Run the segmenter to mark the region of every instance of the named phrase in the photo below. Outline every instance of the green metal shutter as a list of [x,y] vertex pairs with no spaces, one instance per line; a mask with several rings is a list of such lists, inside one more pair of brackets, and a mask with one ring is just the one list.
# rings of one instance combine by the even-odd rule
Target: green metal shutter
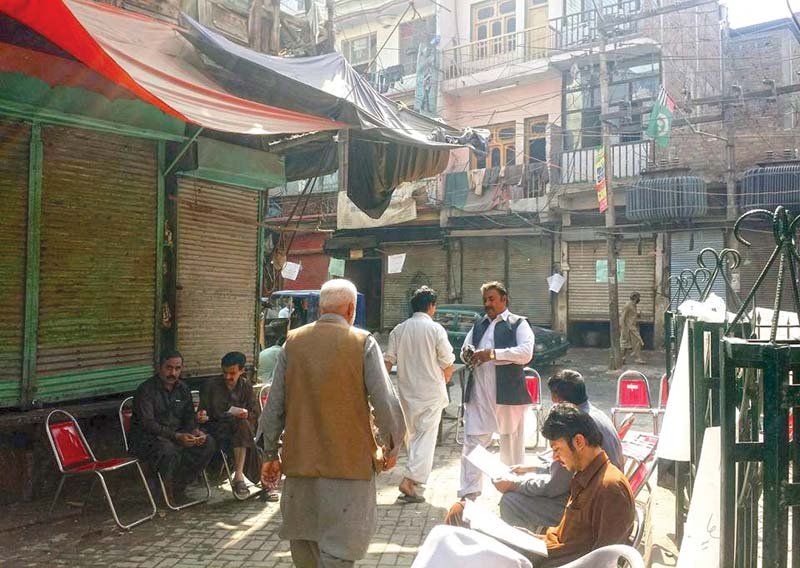
[[43,163],[40,284],[36,398],[41,401],[53,401],[129,391],[153,372],[155,323],[157,191],[157,154],[156,143],[122,136],[61,127],[43,127]]
[[532,323],[548,326],[552,325],[552,314],[550,294],[547,279],[551,275],[552,263],[552,241],[543,237],[535,236],[515,237],[509,239],[509,280],[508,284],[511,301],[510,308],[512,312],[527,316]]
[[27,222],[28,176],[30,134],[30,124],[2,120],[0,124],[0,201],[2,208],[0,219],[0,297],[0,406],[12,406],[19,402],[22,371],[22,358],[24,335],[24,322]]
[[[569,243],[568,307],[569,321],[609,321],[608,283],[596,283],[596,260],[607,260],[606,241],[580,241]],[[620,244],[618,258],[625,261],[625,271],[624,280],[619,283],[618,294],[620,309],[628,300],[632,291],[638,291],[641,296],[640,310],[641,314],[640,322],[653,322],[655,285],[655,239],[641,239],[641,255],[639,248],[639,239],[625,239]]]
[[177,345],[184,357],[184,376],[202,376],[220,373],[220,358],[229,351],[242,351],[252,363],[255,352],[255,313],[256,305],[258,233],[258,192],[184,177],[179,179],[178,222],[178,290],[176,311],[177,323]]
[[463,304],[482,306],[483,301],[480,289],[483,283],[490,281],[505,281],[505,242],[503,238],[493,237],[467,237],[462,240],[463,267],[462,265]]
[[442,242],[432,244],[387,244],[382,247],[388,255],[407,253],[406,260],[402,272],[397,274],[387,274],[385,259],[383,269],[384,277],[383,292],[383,329],[390,329],[407,318],[410,311],[410,299],[413,291],[423,285],[429,286],[436,290],[440,303],[446,303],[446,281],[447,275],[446,250]]

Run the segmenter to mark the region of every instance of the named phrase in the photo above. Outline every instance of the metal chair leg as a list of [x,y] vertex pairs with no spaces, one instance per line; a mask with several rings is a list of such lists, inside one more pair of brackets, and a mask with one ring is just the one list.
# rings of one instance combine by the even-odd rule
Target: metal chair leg
[[202,498],[179,505],[173,504],[169,500],[163,479],[160,473],[157,474],[158,479],[165,502],[169,508],[175,511],[179,511],[188,507],[206,502],[210,499],[211,491],[210,484],[204,470],[202,473],[202,477],[205,483],[206,489],[206,495]]
[[67,476],[66,475],[62,475],[56,492],[48,513],[48,515],[52,515],[54,508],[63,488],[64,483]]
[[155,516],[156,512],[155,504],[150,493],[148,488],[147,491],[149,497],[153,508],[151,514],[141,518],[129,524],[123,524],[120,520],[115,507],[104,477],[98,470],[97,474],[113,517],[117,525],[124,530],[129,530],[133,527],[153,518]]
[[256,487],[257,491],[251,493],[246,497],[239,497],[233,489],[234,481],[234,477],[228,462],[228,457],[224,451],[220,450],[223,466],[225,470],[232,493],[235,499],[239,501],[244,501],[259,495],[265,491],[265,489],[254,484],[249,484],[248,489],[251,487]]

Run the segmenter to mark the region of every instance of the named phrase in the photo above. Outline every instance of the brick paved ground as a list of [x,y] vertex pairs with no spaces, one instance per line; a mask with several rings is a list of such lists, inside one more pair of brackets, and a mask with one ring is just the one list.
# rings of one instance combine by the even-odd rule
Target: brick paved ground
[[[287,544],[277,537],[280,515],[277,502],[266,504],[256,500],[237,502],[223,489],[214,489],[212,502],[179,512],[161,510],[156,518],[128,532],[117,530],[104,503],[96,490],[87,511],[17,529],[13,528],[15,508],[0,509],[0,566],[151,567],[238,567],[259,568],[292,566]],[[454,421],[446,421],[446,441],[437,450],[433,473],[425,493],[428,502],[415,505],[394,505],[401,474],[399,469],[379,477],[378,492],[379,527],[366,556],[357,566],[410,566],[418,547],[432,527],[441,522],[449,506],[454,502],[458,481],[461,447],[453,442]],[[616,374],[605,371],[605,352],[600,350],[576,349],[570,351],[566,364],[583,372],[587,379],[591,400],[607,411],[613,403],[614,381]],[[64,501],[84,500],[87,486],[73,479]],[[481,499],[486,506],[496,510],[499,494],[489,485]],[[643,370],[655,380],[663,356],[649,352],[652,363]],[[40,514],[50,504],[40,502],[26,506]],[[62,502],[61,510],[69,510]]]

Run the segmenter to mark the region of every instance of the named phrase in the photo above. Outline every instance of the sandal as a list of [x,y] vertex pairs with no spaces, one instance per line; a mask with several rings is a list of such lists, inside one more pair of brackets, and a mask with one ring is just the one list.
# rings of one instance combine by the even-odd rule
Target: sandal
[[398,496],[396,502],[402,504],[412,504],[423,503],[426,501],[424,497],[417,494],[411,495],[402,493]]

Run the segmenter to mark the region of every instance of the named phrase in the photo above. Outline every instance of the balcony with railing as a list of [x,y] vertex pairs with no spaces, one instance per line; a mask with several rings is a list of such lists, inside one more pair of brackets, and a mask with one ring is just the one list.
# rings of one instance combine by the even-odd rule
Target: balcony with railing
[[442,68],[445,81],[470,75],[511,63],[528,61],[547,58],[556,42],[554,30],[548,26],[542,26],[495,36],[452,47],[444,50],[442,54]]
[[[553,47],[560,50],[576,48],[595,42],[599,39],[598,24],[598,13],[594,10],[567,14],[561,17],[550,20],[550,26],[555,32],[554,37],[556,41]],[[607,21],[639,13],[643,10],[643,0],[623,0],[612,5],[602,6],[603,20]],[[637,21],[611,26],[607,32],[608,37],[612,38],[636,33],[639,29]]]
[[[653,142],[649,140],[642,140],[611,145],[611,155],[613,167],[612,172],[614,179],[629,178],[639,176],[646,167],[648,163],[653,161],[654,153]],[[566,151],[561,154],[559,179],[562,185],[593,182],[595,177],[595,158],[598,148],[588,148],[572,151]]]

